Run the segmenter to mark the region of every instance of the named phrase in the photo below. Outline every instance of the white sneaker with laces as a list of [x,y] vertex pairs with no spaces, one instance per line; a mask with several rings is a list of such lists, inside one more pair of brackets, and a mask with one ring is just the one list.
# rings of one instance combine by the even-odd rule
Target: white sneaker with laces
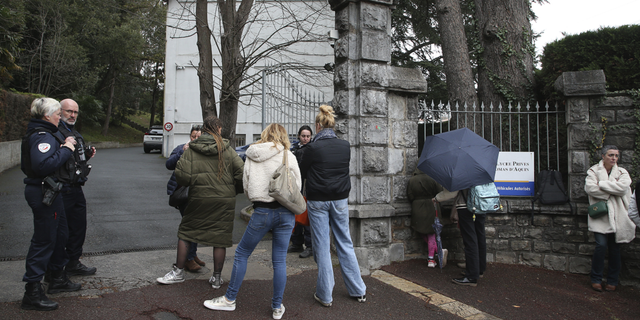
[[281,307],[277,309],[273,309],[273,315],[272,313],[273,319],[277,320],[281,319],[285,311],[285,308],[283,304],[281,304]]
[[428,260],[428,266],[429,268],[433,268],[437,265],[436,264],[435,260]]
[[[235,300],[231,302],[228,301],[225,296],[222,296],[209,300],[204,301],[204,306],[209,309],[215,310],[226,311],[234,311],[236,308],[236,304]],[[284,314],[284,310],[283,308],[283,312]],[[274,314],[275,316],[275,312],[274,310]]]
[[161,283],[162,284],[171,284],[180,283],[185,281],[184,269],[179,269],[174,263],[172,270],[165,275],[164,277],[158,278],[157,277],[157,282]]

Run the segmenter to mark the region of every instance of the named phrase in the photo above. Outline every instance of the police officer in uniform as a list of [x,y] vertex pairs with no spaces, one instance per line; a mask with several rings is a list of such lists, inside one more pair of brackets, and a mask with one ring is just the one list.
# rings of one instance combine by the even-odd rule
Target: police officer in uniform
[[28,131],[22,141],[21,164],[21,169],[28,176],[24,179],[25,185],[25,198],[32,209],[34,230],[26,260],[26,271],[23,277],[26,291],[21,304],[22,309],[44,311],[57,309],[59,304],[48,299],[40,282],[47,270],[51,273],[51,279],[47,290],[49,294],[79,290],[81,286],[70,281],[63,269],[68,261],[65,249],[68,233],[67,222],[62,198],[56,192],[60,189],[59,178],[60,172],[66,162],[73,154],[76,142],[73,137],[63,138],[59,133],[57,127],[61,117],[61,107],[57,100],[49,98],[38,98],[33,101],[31,107],[32,118],[28,125]]
[[79,261],[81,256],[86,235],[87,221],[86,200],[82,188],[86,181],[91,167],[86,163],[95,153],[95,148],[86,146],[83,137],[74,128],[77,120],[79,109],[78,105],[73,99],[65,99],[60,102],[62,111],[61,120],[58,127],[60,133],[65,137],[73,137],[76,142],[76,148],[72,157],[70,157],[64,167],[62,174],[61,181],[65,184],[61,192],[63,200],[68,224],[69,234],[66,246],[66,252],[69,258],[69,261],[65,269],[68,275],[91,275],[95,274],[97,269],[94,267],[87,267]]

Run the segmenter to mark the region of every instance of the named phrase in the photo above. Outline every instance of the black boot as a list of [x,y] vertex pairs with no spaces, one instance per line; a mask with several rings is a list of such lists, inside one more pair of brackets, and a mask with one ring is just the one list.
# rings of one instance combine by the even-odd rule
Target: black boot
[[58,308],[58,303],[50,300],[48,298],[45,294],[41,283],[39,282],[26,283],[25,288],[26,292],[25,293],[22,301],[21,308],[27,310],[47,311],[54,310]]
[[97,269],[98,268],[92,267],[88,267],[84,265],[78,260],[73,260],[75,261],[71,261],[66,265],[65,270],[66,271],[68,275],[92,275],[96,273]]
[[51,280],[48,287],[47,293],[52,294],[62,292],[69,292],[76,291],[81,289],[81,285],[76,283],[71,282],[64,270],[60,270],[56,271],[51,271]]

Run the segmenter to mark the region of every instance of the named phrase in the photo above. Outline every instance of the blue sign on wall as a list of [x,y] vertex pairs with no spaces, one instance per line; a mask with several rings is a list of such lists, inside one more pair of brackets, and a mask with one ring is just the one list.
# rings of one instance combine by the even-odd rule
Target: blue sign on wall
[[513,181],[507,182],[495,182],[496,188],[497,186],[498,191],[501,196],[534,196],[534,182],[526,181],[519,182]]

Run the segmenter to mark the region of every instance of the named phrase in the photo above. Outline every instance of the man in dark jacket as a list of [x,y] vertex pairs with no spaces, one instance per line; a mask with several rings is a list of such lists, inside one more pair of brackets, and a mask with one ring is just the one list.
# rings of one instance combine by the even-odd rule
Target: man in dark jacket
[[79,114],[79,109],[78,104],[73,100],[69,99],[65,99],[60,102],[62,109],[61,120],[58,127],[60,133],[65,137],[73,137],[77,142],[73,157],[70,157],[64,167],[64,176],[60,178],[65,183],[61,193],[63,200],[68,224],[69,234],[66,246],[66,251],[69,257],[69,261],[65,268],[68,275],[93,275],[98,270],[94,267],[87,267],[79,261],[82,254],[83,246],[86,237],[87,219],[86,200],[82,188],[87,179],[91,166],[86,162],[95,155],[96,149],[86,145],[82,136],[75,128],[76,121]]
[[[291,244],[286,252],[300,252],[299,257],[302,258],[308,258],[313,254],[312,245],[310,226],[296,223],[291,238]],[[312,130],[308,125],[304,125],[299,128],[298,136],[299,141],[293,144],[291,150],[294,154],[298,163],[301,163],[304,152],[311,139],[312,134]],[[304,243],[305,248],[302,247]]]

